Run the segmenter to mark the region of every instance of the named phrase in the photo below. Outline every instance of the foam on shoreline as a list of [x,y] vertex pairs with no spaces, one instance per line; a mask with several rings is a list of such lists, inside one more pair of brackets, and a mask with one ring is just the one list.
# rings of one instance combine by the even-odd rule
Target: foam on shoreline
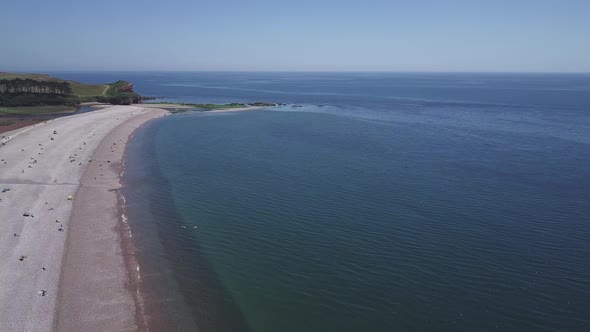
[[[69,242],[64,261],[60,291],[56,329],[61,330],[147,330],[138,284],[141,278],[130,231],[123,210],[124,198],[118,191],[121,187],[122,163],[127,143],[135,130],[151,119],[165,115],[166,111],[152,110],[123,122],[109,133],[101,142],[93,156],[97,162],[88,167],[83,175],[72,214],[72,225],[71,234],[77,238],[77,243]],[[104,271],[105,275],[95,275],[96,270]],[[100,222],[95,218],[89,216],[100,216]]]

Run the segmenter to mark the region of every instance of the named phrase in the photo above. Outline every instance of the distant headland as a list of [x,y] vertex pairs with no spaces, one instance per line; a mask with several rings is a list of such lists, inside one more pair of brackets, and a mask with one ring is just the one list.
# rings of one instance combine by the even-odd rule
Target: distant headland
[[74,81],[58,78],[43,74],[21,74],[0,72],[0,114],[51,114],[72,111],[79,105],[86,102],[96,102],[117,105],[128,105],[141,103],[142,97],[134,92],[132,83],[120,80],[113,83],[101,84],[86,84]]
[[112,83],[98,84],[87,84],[59,78],[44,74],[14,73],[0,72],[0,115],[18,116],[27,115],[57,114],[73,112],[80,105],[86,103],[95,103],[117,105],[126,105],[139,104],[149,100],[150,104],[170,109],[199,109],[204,111],[223,110],[277,106],[282,104],[264,102],[216,104],[206,103],[169,103],[161,104],[154,101],[165,98],[142,96],[135,92],[133,83],[121,80]]

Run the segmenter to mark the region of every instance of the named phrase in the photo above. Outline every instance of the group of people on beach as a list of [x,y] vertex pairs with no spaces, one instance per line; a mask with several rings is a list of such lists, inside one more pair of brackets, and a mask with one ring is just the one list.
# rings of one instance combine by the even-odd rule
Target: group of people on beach
[[[31,169],[38,164],[38,160],[34,157],[30,157],[27,169]],[[59,219],[55,219],[55,223],[58,224],[57,232],[65,232],[65,227]],[[38,147],[37,155],[42,155],[45,149],[45,145],[39,142]],[[35,215],[31,211],[26,211],[21,215],[25,218],[35,218]],[[2,145],[4,146],[11,140],[11,136],[2,136]],[[49,141],[54,141],[58,133],[55,129],[49,137]],[[39,296],[44,296],[48,295],[48,290],[42,289],[38,291]],[[1,190],[1,194],[10,194],[11,188],[6,187]],[[47,207],[48,211],[55,211],[55,208],[46,201],[45,204]],[[18,259],[21,263],[28,259],[28,255],[22,255]],[[70,162],[74,162],[77,155],[75,152],[74,154],[69,156]],[[21,234],[17,233],[13,233],[13,238],[20,238]],[[7,164],[7,160],[4,158],[0,160],[5,166]],[[47,271],[47,267],[43,266],[39,268],[43,271]],[[82,147],[78,147],[81,151],[86,144],[85,141]],[[73,200],[73,196],[69,196],[66,200]],[[21,169],[21,174],[26,173],[25,169]],[[54,184],[58,182],[58,179],[53,179]],[[21,152],[26,152],[26,150],[22,147]],[[77,165],[82,166],[81,162]],[[3,200],[0,197],[0,202]]]

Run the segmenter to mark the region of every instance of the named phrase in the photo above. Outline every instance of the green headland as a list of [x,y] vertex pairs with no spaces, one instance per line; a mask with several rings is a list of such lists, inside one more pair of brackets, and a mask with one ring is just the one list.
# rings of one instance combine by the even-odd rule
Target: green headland
[[[112,83],[100,84],[87,84],[59,78],[44,74],[14,73],[0,72],[0,115],[14,115],[55,114],[61,113],[74,112],[81,103],[90,102],[117,105],[127,105],[139,103],[156,98],[144,97],[134,92],[133,83],[121,80]],[[213,110],[226,110],[253,107],[275,106],[278,104],[263,102],[253,103],[203,104],[175,103],[159,104],[165,107],[198,108],[206,111]]]
[[50,114],[74,111],[79,104],[86,102],[96,102],[117,105],[126,105],[141,102],[141,96],[133,91],[133,84],[122,80],[113,83],[101,84],[86,84],[42,74],[21,74],[0,72],[0,114],[20,115],[25,114]]

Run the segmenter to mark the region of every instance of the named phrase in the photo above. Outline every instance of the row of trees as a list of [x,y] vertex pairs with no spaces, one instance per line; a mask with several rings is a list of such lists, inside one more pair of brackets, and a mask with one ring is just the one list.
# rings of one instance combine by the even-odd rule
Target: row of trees
[[73,94],[70,84],[64,81],[39,81],[31,79],[21,79],[17,78],[10,80],[4,79],[0,80],[0,93],[12,93],[19,94],[23,93],[30,94],[44,94],[69,95]]
[[54,105],[76,105],[82,102],[94,101],[119,105],[128,105],[142,102],[142,97],[133,91],[133,84],[125,81],[118,81],[109,85],[109,87],[105,95],[93,96],[84,96],[82,97],[74,95],[70,84],[66,81],[39,81],[32,79],[26,79],[17,78],[13,79],[0,79],[0,106],[16,107],[21,106]]

